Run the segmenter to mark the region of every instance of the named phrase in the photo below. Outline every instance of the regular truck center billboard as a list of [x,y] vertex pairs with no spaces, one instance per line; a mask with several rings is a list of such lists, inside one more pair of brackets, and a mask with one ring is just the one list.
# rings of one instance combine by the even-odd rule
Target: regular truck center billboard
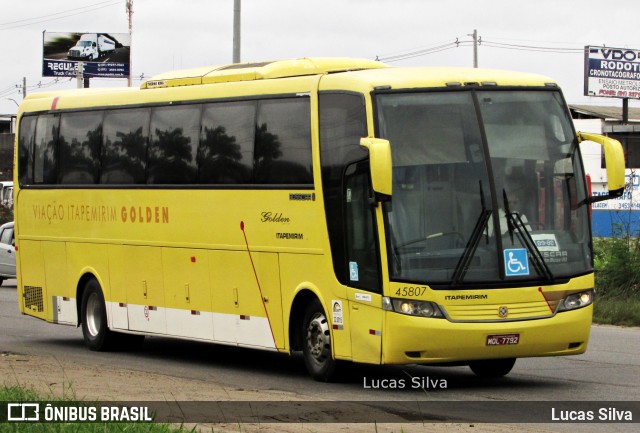
[[616,48],[585,46],[585,87],[584,92],[585,96],[595,96],[640,99],[640,50],[621,48]]
[[100,77],[123,78],[129,77],[130,69],[130,46],[131,38],[128,33],[77,33],[43,32],[43,77],[76,77],[79,69],[79,62],[83,63],[83,76],[87,78]]

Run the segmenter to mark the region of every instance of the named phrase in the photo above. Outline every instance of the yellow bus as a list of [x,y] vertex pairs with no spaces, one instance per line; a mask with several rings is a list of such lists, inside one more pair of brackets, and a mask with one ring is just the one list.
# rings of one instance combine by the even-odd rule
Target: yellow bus
[[20,312],[54,323],[81,326],[87,347],[97,351],[139,344],[145,335],[166,336],[291,353],[301,351],[308,370],[316,380],[331,380],[339,361],[378,364],[466,364],[480,376],[498,377],[509,373],[517,357],[581,354],[587,349],[591,321],[594,282],[589,203],[608,197],[588,197],[578,143],[585,138],[602,143],[606,157],[610,197],[621,195],[625,183],[622,147],[612,139],[575,133],[562,93],[551,79],[531,74],[463,68],[393,68],[376,61],[338,58],[304,59],[218,66],[162,74],[142,84],[140,89],[89,89],[30,94],[20,108],[16,143],[15,208]]

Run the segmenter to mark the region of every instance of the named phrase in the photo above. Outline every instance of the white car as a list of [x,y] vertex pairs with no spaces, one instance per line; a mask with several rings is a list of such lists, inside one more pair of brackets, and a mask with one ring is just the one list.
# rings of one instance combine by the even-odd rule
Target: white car
[[5,279],[15,278],[16,276],[15,238],[14,235],[14,222],[10,222],[0,226],[0,286]]
[[0,184],[0,204],[7,207],[13,207],[13,181],[2,181]]

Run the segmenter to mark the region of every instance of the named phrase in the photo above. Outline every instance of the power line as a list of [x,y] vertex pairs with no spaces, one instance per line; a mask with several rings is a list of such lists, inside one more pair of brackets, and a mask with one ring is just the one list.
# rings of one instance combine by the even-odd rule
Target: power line
[[[49,88],[57,85],[62,84],[69,82],[73,78],[66,79],[56,78],[50,81],[44,83],[40,81],[36,84],[26,86],[27,94],[34,90],[40,90]],[[3,97],[15,94],[24,94],[23,84],[16,84],[14,85],[0,90],[0,97]]]
[[392,55],[385,57],[377,57],[377,60],[384,62],[390,63],[394,62],[422,56],[452,49],[457,48],[460,46],[466,46],[474,44],[472,41],[459,41],[457,38],[456,40],[443,44],[419,50],[408,52],[402,54]]
[[[556,53],[563,54],[580,54],[584,53],[584,47],[557,47],[537,45],[529,45],[502,43],[484,39],[478,39],[477,46],[499,49],[536,52]],[[399,54],[393,54],[383,57],[376,57],[376,59],[387,63],[391,63],[417,57],[433,54],[440,52],[457,48],[463,46],[474,46],[474,40],[461,40],[457,38],[453,41],[408,52],[399,52]]]
[[584,53],[584,47],[577,48],[569,47],[552,47],[525,45],[513,44],[509,44],[490,41],[482,40],[480,45],[494,48],[507,49],[511,50],[526,51],[544,52],[555,53],[567,54],[574,53]]
[[12,86],[10,86],[4,89],[0,90],[0,94],[8,91],[14,90],[16,88],[13,84]]
[[15,21],[0,23],[0,31],[18,28],[60,19],[78,15],[117,5],[121,5],[121,1],[108,0],[93,4],[60,12]]
[[2,98],[16,94],[20,94],[19,88],[15,88],[15,87],[10,90],[6,91],[0,91],[0,98]]

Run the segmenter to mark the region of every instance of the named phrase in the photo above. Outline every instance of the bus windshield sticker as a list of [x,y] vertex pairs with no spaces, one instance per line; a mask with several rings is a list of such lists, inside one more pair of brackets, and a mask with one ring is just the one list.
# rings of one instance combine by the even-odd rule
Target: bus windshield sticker
[[506,276],[525,276],[529,275],[529,268],[527,250],[523,248],[516,249],[508,249],[504,250],[504,261]]
[[359,281],[358,265],[357,262],[349,262],[349,267],[350,281]]
[[551,251],[555,251],[555,252],[559,251],[559,246],[555,234],[532,234],[531,236],[537,247],[540,252]]

